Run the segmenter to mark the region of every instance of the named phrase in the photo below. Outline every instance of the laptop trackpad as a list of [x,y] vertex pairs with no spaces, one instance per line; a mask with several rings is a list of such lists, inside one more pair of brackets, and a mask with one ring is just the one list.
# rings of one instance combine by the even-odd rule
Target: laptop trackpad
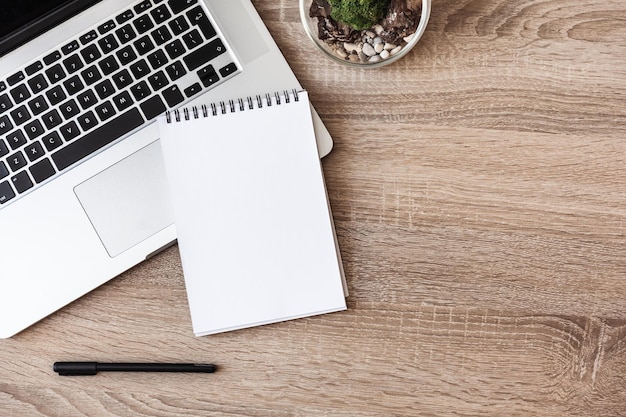
[[167,183],[159,141],[155,141],[121,161],[75,187],[74,191],[106,249],[110,256],[114,257],[174,223],[173,214],[167,188]]

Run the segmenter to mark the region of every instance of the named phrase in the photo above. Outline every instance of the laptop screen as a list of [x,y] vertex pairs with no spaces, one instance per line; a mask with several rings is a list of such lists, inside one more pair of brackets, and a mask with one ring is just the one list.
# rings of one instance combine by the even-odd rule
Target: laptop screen
[[21,0],[6,2],[0,8],[0,56],[17,47],[66,19],[74,15],[88,6],[101,0]]

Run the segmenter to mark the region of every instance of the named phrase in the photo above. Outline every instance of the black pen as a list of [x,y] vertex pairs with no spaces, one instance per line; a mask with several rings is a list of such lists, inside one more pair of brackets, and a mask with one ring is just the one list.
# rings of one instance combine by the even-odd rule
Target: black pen
[[96,375],[99,371],[112,372],[181,372],[204,373],[212,373],[216,371],[217,366],[213,364],[172,363],[110,363],[88,362],[57,362],[53,364],[53,370],[61,375],[67,376],[80,375]]

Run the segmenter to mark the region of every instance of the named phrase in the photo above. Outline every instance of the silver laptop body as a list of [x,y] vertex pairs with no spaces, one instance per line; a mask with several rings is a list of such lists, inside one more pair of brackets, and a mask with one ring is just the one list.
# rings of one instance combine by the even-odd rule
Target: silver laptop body
[[[155,114],[163,109],[299,88],[299,84],[249,0],[156,0],[146,1],[102,0],[0,58],[0,78],[4,83],[3,93],[11,98],[10,108],[1,111],[9,126],[0,137],[9,153],[1,157],[7,172],[0,181],[0,221],[0,338],[10,337],[67,304],[172,244],[176,238],[161,158]],[[71,126],[89,132],[92,119],[105,126],[108,109],[115,111],[124,97],[100,99],[100,94],[107,85],[116,85],[123,77],[111,79],[125,68],[121,63],[126,55],[115,50],[117,70],[84,87],[94,94],[74,97],[82,114],[65,118],[51,129],[47,129],[47,122],[53,123],[53,109],[62,114],[72,106],[61,108],[48,93],[53,83],[58,63],[64,70],[64,94],[70,96],[72,74],[66,61],[77,52],[81,57],[77,73],[89,78],[91,64],[103,71],[99,61],[107,57],[108,44],[100,39],[107,35],[121,44],[127,34],[121,29],[130,23],[136,34],[127,44],[132,45],[145,35],[155,44],[154,51],[176,56],[183,63],[181,85],[168,91],[176,69],[158,68],[158,53],[140,51],[141,42],[128,51],[136,55],[136,62],[144,58],[151,75],[161,69],[165,77],[144,80],[150,92],[144,95],[139,85],[138,66],[129,71],[133,83],[121,89],[137,100],[138,110],[126,110],[124,123],[135,123],[134,127],[119,139],[107,139],[106,133],[120,131],[117,123],[98,131],[107,143],[89,146],[99,148],[77,162],[54,148],[56,142],[73,143]],[[205,52],[194,54],[188,43],[193,42],[192,30],[207,36],[193,20],[202,13],[198,7],[205,11],[227,52],[222,54],[221,44],[215,49],[221,55],[207,63],[197,64],[195,60],[204,58]],[[332,148],[332,139],[313,110],[320,155],[325,156]],[[34,168],[21,168],[31,157],[51,160]],[[161,24],[168,27],[171,37],[159,43],[157,30]],[[170,23],[177,15],[186,16],[189,28],[175,26],[181,22]],[[42,73],[46,91],[30,79]],[[99,46],[87,52],[73,50],[76,46],[83,48],[91,44]],[[137,114],[153,117],[137,126]],[[24,187],[24,181],[33,185],[19,193],[15,187]],[[26,120],[21,123],[19,109],[26,110]],[[160,99],[148,100],[149,94],[158,92]],[[185,52],[174,52],[179,44],[185,45]],[[19,130],[24,138],[21,143],[15,132]],[[120,16],[128,10],[133,16]],[[98,38],[90,41],[94,31]],[[36,102],[38,95],[46,98]],[[52,130],[57,136],[47,136]]]

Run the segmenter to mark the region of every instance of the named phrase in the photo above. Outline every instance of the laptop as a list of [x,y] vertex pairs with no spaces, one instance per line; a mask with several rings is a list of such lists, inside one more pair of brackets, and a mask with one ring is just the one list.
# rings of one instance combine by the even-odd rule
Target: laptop
[[[40,0],[36,2],[16,2],[0,11],[0,338],[8,338],[169,246],[176,240],[155,118],[168,109],[300,88],[298,82],[249,0]],[[332,139],[312,108],[320,157],[332,149]]]

